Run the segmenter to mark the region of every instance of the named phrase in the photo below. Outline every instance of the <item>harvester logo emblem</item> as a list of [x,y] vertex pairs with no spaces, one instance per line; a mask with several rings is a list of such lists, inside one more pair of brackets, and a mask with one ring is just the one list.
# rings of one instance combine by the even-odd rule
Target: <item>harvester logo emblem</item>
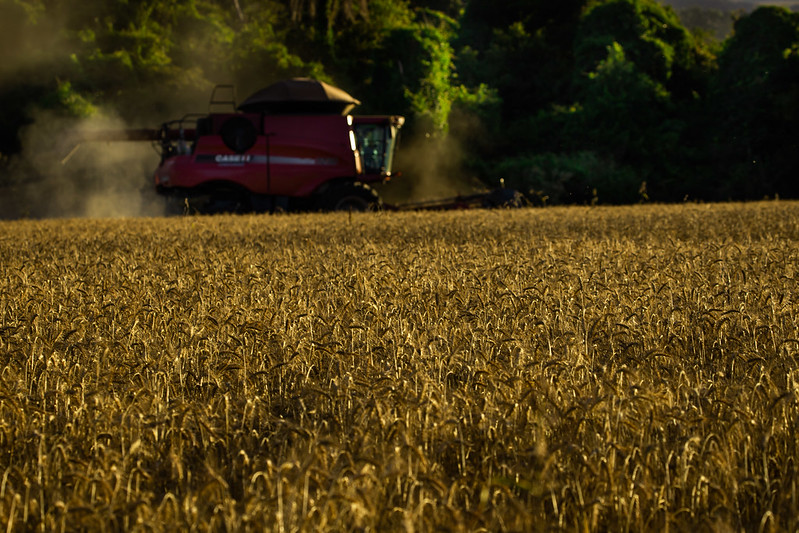
[[241,164],[248,163],[251,159],[251,155],[241,154],[220,154],[215,156],[215,162],[219,164]]

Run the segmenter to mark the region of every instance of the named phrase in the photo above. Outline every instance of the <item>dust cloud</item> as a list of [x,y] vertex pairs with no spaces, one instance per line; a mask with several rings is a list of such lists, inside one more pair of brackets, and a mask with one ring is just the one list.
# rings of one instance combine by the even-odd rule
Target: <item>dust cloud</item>
[[[21,108],[16,111],[19,117],[4,122],[8,127],[23,117],[29,124],[17,132],[20,153],[0,154],[0,219],[63,217],[125,217],[163,215],[163,201],[154,193],[151,177],[158,163],[158,156],[149,142],[105,142],[101,140],[89,141],[86,137],[99,130],[120,131],[128,127],[116,111],[100,110],[96,117],[88,119],[68,119],[51,112]],[[55,5],[49,13],[35,3],[0,2],[0,91],[9,91],[24,104],[24,91],[44,91],[69,70],[70,45],[66,36],[63,9]],[[6,131],[6,143],[13,136]]]
[[466,156],[460,140],[453,135],[441,136],[416,135],[410,139],[402,138],[394,160],[394,170],[402,173],[400,177],[378,188],[380,193],[388,204],[396,204],[426,202],[438,200],[485,191],[485,187],[481,182],[464,171]]
[[35,114],[33,123],[19,132],[23,151],[12,159],[12,185],[7,195],[14,199],[14,205],[5,207],[17,211],[1,213],[2,218],[90,217],[94,218],[155,216],[164,215],[164,201],[155,194],[150,177],[158,164],[159,156],[150,142],[108,141],[115,135],[121,136],[127,126],[123,121],[107,114],[88,119],[79,120],[58,118],[50,113],[40,112]]
[[[23,76],[27,79],[34,77],[45,77],[50,74],[42,66],[48,66],[64,55],[64,43],[62,37],[62,21],[60,16],[44,17],[29,14],[34,8],[14,3],[0,2],[0,86],[5,81]],[[38,22],[34,25],[22,23],[32,17]]]

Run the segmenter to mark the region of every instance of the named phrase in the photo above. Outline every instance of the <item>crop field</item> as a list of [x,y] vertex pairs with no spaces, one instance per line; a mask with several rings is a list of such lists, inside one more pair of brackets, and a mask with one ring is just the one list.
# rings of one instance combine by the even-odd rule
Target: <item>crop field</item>
[[420,531],[647,530],[792,531],[799,529],[798,459],[799,393],[799,203],[778,201],[747,204],[561,208],[483,211],[24,221],[0,222],[0,527],[10,531]]

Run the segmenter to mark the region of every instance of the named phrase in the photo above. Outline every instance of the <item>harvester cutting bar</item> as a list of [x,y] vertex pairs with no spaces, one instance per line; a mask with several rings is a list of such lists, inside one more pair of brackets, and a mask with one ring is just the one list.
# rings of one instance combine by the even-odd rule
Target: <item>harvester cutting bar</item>
[[143,141],[178,140],[180,139],[191,140],[195,137],[195,129],[174,129],[170,128],[152,129],[141,129],[96,130],[88,132],[82,132],[78,137],[78,142],[99,142],[106,141],[110,142],[123,141]]
[[171,128],[168,124],[159,129],[142,128],[136,129],[116,129],[83,131],[72,135],[68,138],[76,143],[60,162],[65,165],[79,149],[82,144],[88,142],[140,142],[145,141],[152,142],[159,141],[163,144],[171,141],[186,140],[192,141],[195,137],[197,131],[193,128]]
[[113,130],[97,130],[86,132],[80,132],[78,142],[120,141],[155,141],[160,139],[160,130],[156,129],[115,129]]
[[504,188],[499,188],[488,192],[469,195],[460,195],[453,197],[427,201],[385,206],[387,210],[400,211],[445,210],[470,209],[477,208],[522,207],[526,203],[524,197],[516,190]]

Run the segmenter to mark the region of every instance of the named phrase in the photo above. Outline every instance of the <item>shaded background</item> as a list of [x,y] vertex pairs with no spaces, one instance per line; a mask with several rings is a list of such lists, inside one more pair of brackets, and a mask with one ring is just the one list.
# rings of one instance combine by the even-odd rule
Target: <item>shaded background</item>
[[505,184],[519,189],[537,204],[631,203],[645,201],[734,200],[797,196],[797,119],[799,112],[799,19],[792,2],[766,6],[751,2],[675,1],[670,7],[650,0],[568,1],[514,0],[499,3],[487,0],[197,0],[174,3],[150,0],[128,4],[96,0],[69,5],[51,0],[0,0],[0,213],[1,217],[153,214],[158,208],[148,180],[159,160],[151,147],[128,143],[86,143],[73,153],[83,131],[107,127],[157,127],[161,122],[207,109],[209,94],[217,83],[235,83],[239,101],[257,89],[289,76],[312,76],[339,86],[363,102],[355,113],[403,114],[408,118],[396,164],[404,178],[380,190],[388,201],[435,198]]

